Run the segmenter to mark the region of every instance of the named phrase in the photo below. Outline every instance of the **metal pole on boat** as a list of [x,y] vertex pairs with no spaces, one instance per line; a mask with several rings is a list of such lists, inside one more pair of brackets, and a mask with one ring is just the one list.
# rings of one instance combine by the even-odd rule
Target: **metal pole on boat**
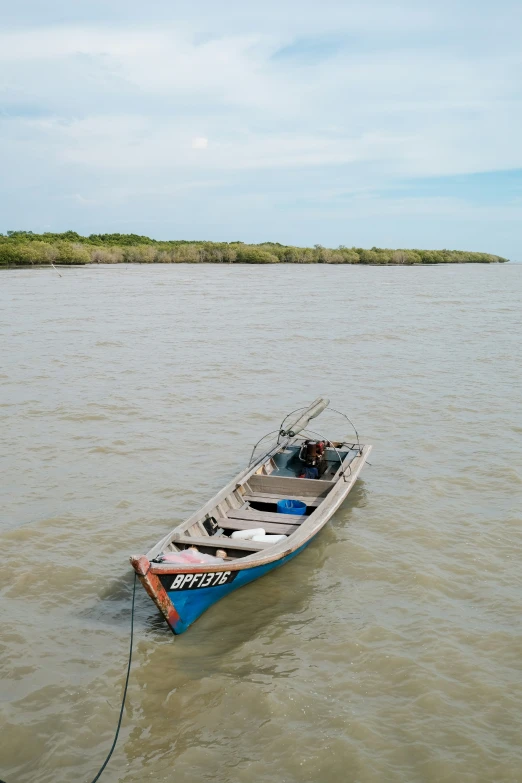
[[330,400],[327,398],[319,397],[302,413],[283,428],[283,425],[280,431],[280,435],[293,437],[306,428],[311,419],[315,418],[323,412],[329,404]]

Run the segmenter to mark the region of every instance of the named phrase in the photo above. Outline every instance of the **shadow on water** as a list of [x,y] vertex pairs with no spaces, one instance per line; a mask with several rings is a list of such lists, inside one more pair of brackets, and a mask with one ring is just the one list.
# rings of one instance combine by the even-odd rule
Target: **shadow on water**
[[[87,623],[111,627],[119,627],[124,628],[129,626],[134,578],[134,571],[130,568],[126,571],[122,570],[120,575],[112,578],[100,589],[97,597],[93,597],[90,605],[81,610],[76,610],[75,614]],[[142,596],[141,585],[137,581],[136,590],[136,600],[135,613],[136,617],[140,617],[146,604],[145,598],[149,600],[145,594]]]

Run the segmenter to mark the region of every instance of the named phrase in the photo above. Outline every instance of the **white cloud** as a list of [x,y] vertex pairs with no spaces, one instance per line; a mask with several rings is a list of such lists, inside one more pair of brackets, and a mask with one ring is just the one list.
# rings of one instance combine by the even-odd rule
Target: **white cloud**
[[[442,56],[439,47],[392,48],[370,53],[343,50],[310,69],[270,58],[283,41],[275,35],[244,34],[198,43],[192,30],[174,25],[141,31],[59,27],[0,35],[0,57],[4,64],[4,93],[13,113],[28,103],[52,107],[53,118],[37,121],[18,119],[21,134],[32,128],[35,143],[44,145],[60,161],[111,168],[157,166],[259,169],[268,167],[315,166],[364,162],[382,165],[383,174],[419,176],[468,172],[522,166],[522,151],[515,131],[522,119],[520,76],[522,61],[518,52],[489,56],[481,52],[472,57],[449,50]],[[204,159],[187,151],[208,148],[207,138],[193,134],[202,117],[214,141]]]
[[[516,27],[517,7],[504,0],[478,14],[463,0],[470,13],[456,13],[449,3],[403,2],[397,5],[326,0],[319,6],[312,0],[284,4],[271,0],[265,4],[229,3],[228,14],[205,0],[195,13],[187,4],[180,10],[165,2],[161,24],[103,23],[7,30],[0,33],[0,155],[4,182],[16,189],[22,180],[71,193],[91,194],[82,181],[96,178],[98,192],[125,194],[133,177],[132,193],[160,191],[166,175],[175,188],[207,181],[223,182],[242,173],[254,193],[257,179],[270,171],[276,190],[283,191],[291,172],[306,171],[310,181],[342,166],[349,185],[360,189],[366,183],[382,189],[399,178],[419,178],[522,167],[519,129],[522,123],[522,61],[515,33],[506,28],[501,41],[493,33],[506,18]],[[302,56],[273,57],[282,48],[298,52],[302,38]],[[318,48],[307,55],[308,42],[319,41]],[[301,190],[285,197],[299,199]]]

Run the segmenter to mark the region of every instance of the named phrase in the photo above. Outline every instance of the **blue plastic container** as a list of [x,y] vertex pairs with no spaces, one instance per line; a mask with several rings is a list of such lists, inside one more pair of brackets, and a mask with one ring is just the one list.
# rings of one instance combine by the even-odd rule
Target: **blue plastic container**
[[277,502],[277,512],[282,514],[305,515],[307,507],[305,503],[301,501],[293,499],[282,499]]

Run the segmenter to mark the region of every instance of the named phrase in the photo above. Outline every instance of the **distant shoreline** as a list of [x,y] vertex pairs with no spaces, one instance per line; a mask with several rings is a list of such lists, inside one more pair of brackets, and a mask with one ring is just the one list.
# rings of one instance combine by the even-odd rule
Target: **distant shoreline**
[[[102,267],[142,266],[149,267],[172,266],[222,266],[251,267],[253,263],[243,262],[213,262],[209,261],[197,262],[157,262],[149,263],[136,261],[132,262],[123,261],[116,263],[94,262],[79,264],[71,263],[67,264],[59,263],[53,265],[49,264],[0,264],[0,270],[33,270],[57,269],[57,270]],[[361,262],[352,264],[334,263],[328,263],[327,266],[340,266],[386,268],[396,268],[413,267],[418,268],[454,266],[463,265],[495,265],[505,264],[514,265],[518,262],[506,259],[505,261],[478,262],[474,261],[460,262],[416,263],[417,264],[407,263],[367,263]],[[277,262],[273,266],[305,266],[312,267],[322,265],[321,262],[312,262],[305,264],[297,262]]]
[[206,263],[221,264],[336,264],[387,266],[405,266],[474,263],[506,263],[508,259],[492,254],[473,251],[451,250],[393,249],[373,247],[369,249],[341,245],[337,248],[288,246],[277,243],[246,244],[240,241],[230,242],[191,241],[181,240],[161,241],[133,234],[91,234],[87,238],[74,232],[36,234],[29,231],[9,231],[6,236],[0,234],[0,268],[48,266],[74,266],[129,263],[150,264]]

